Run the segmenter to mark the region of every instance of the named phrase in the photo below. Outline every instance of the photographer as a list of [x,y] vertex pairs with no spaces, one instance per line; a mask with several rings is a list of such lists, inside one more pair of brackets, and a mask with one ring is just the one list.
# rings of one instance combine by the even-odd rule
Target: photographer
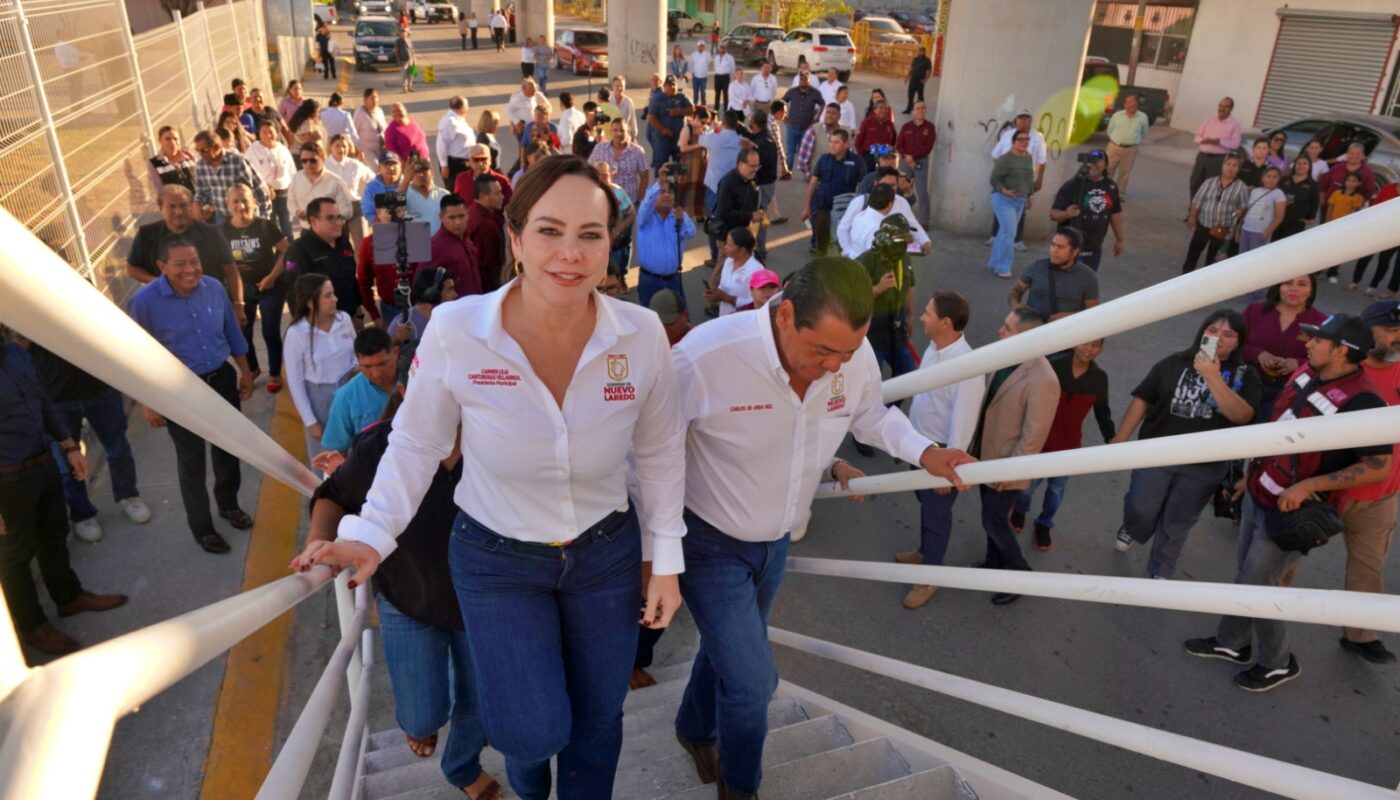
[[589,159],[599,139],[597,132],[597,126],[606,124],[611,120],[607,115],[598,111],[598,104],[594,101],[587,101],[583,106],[584,120],[575,131],[571,139],[572,153],[586,160]]
[[696,228],[693,220],[675,201],[676,176],[672,174],[676,164],[666,164],[661,167],[659,180],[648,188],[640,204],[637,217],[636,250],[640,274],[638,286],[639,303],[647,307],[653,295],[663,289],[670,289],[685,301],[680,271],[684,242],[695,236]]
[[1103,252],[1103,244],[1110,227],[1115,235],[1113,254],[1116,258],[1123,253],[1124,239],[1121,218],[1121,198],[1116,182],[1106,177],[1107,156],[1102,150],[1093,150],[1080,156],[1080,171],[1057,191],[1049,215],[1056,223],[1079,230],[1084,238],[1079,259],[1097,273]]

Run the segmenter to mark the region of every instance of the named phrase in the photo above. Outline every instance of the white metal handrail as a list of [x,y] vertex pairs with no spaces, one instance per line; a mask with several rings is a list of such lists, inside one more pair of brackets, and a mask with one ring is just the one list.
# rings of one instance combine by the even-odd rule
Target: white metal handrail
[[958,676],[771,627],[767,631],[772,642],[858,668],[1124,749],[1299,800],[1398,800],[1400,793],[1367,783],[1176,734]]
[[1376,206],[1233,257],[1226,261],[1156,284],[1037,328],[1033,336],[1016,336],[978,347],[970,352],[883,382],[883,400],[890,402],[1045,355],[1233,299],[1259,289],[1320,269],[1400,245],[1400,201]]

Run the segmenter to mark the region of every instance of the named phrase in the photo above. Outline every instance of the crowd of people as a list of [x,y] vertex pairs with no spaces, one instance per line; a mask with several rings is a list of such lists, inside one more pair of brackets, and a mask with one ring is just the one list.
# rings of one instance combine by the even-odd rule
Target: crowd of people
[[[817,485],[864,475],[835,454],[849,432],[864,456],[878,448],[949,482],[920,492],[919,546],[893,555],[900,564],[944,564],[964,463],[1080,448],[1090,410],[1106,444],[1400,404],[1400,304],[1378,288],[1397,250],[1382,252],[1360,317],[1315,309],[1319,279],[1336,282],[1337,269],[1285,281],[1245,308],[1208,312],[1191,342],[1149,367],[1115,423],[1101,339],[914,396],[905,412],[880,400],[883,367],[895,376],[971,352],[965,333],[974,310],[963,293],[937,286],[917,319],[930,344],[915,351],[915,256],[930,252],[928,180],[935,133],[920,90],[927,67],[911,67],[905,123],[876,88],[860,118],[836,70],[816,80],[805,63],[781,91],[767,62],[749,80],[723,46],[676,51],[635,102],[621,76],[581,103],[569,90],[548,98],[548,43],[524,40],[520,82],[500,114],[452,96],[432,140],[402,102],[382,108],[372,87],[352,112],[338,92],[323,105],[293,80],[277,104],[235,79],[216,127],[196,133],[191,154],[175,128],[161,127],[150,171],[161,218],[139,228],[127,258],[132,318],[235,409],[255,391],[288,392],[304,428],[307,460],[325,479],[313,501],[309,542],[292,567],[341,566],[374,583],[398,720],[416,756],[434,754],[440,725],[452,721],[441,764],[447,780],[477,800],[502,791],[478,760],[486,741],[505,754],[509,784],[521,797],[548,797],[556,758],[560,794],[605,797],[612,791],[626,691],[648,685],[651,649],[683,599],[700,629],[700,650],[675,723],[679,744],[724,798],[757,795],[768,705],[778,678],[765,632],[790,543],[804,536]],[[152,515],[139,496],[118,393],[18,335],[0,349],[0,511],[4,593],[25,644],[56,656],[81,646],[45,619],[28,566],[36,558],[59,615],[119,607],[125,597],[87,592],[67,563],[68,519],[84,542],[102,538],[83,481],[89,467],[74,439],[85,420],[104,445],[115,501],[138,524]],[[1347,589],[1380,592],[1400,482],[1392,446],[1133,470],[1113,548],[1152,543],[1144,574],[1169,580],[1204,508],[1240,521],[1238,584],[1286,585],[1313,541],[1298,540],[1301,516],[1334,524],[1347,546]],[[1057,226],[1045,256],[1012,273],[1026,214],[1045,177],[1046,145],[1027,108],[997,137],[989,179],[995,222],[988,268],[1012,282],[998,338],[1016,337],[1100,303],[1098,271],[1111,232],[1114,256],[1123,253],[1122,199],[1147,122],[1131,97],[1109,123],[1107,150],[1092,150],[1044,211]],[[1385,200],[1359,146],[1329,166],[1313,141],[1289,161],[1284,142],[1259,138],[1246,159],[1228,97],[1196,135],[1185,270]],[[227,554],[205,483],[209,459],[217,516],[239,530],[254,524],[238,503],[239,460],[149,407],[143,419],[171,433],[187,524],[199,548]],[[1030,541],[1049,551],[1067,477],[979,485],[986,569],[1031,570],[1019,538],[1044,486]],[[1263,692],[1300,674],[1282,623],[1225,616],[1214,636],[1186,642],[1188,653],[1238,663],[1237,686]],[[797,216],[811,227],[808,262],[785,278],[767,267],[769,228],[786,224],[774,188],[798,172],[805,186]],[[688,241],[705,236],[704,321],[692,322],[681,272]],[[1340,646],[1373,663],[1395,661],[1375,631],[1346,629]],[[411,90],[413,59],[406,20],[400,34],[404,89]],[[909,610],[929,604],[939,587],[917,584],[902,599]],[[462,48],[478,46],[475,15],[461,23]],[[509,136],[519,155],[509,166],[499,138]],[[506,25],[486,19],[500,51]],[[1350,289],[1359,289],[1369,258],[1357,263]]]

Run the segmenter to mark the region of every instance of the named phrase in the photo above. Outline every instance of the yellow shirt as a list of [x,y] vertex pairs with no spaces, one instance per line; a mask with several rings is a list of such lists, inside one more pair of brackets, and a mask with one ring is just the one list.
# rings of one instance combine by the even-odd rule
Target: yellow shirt
[[1333,190],[1327,201],[1327,212],[1326,221],[1330,222],[1350,214],[1361,209],[1365,202],[1365,197],[1361,193],[1347,194],[1343,189]]

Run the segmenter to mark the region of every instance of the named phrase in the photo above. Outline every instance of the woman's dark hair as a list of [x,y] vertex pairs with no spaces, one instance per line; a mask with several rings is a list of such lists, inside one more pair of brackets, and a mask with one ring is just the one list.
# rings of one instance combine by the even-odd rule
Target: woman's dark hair
[[318,101],[313,99],[306,99],[300,105],[292,116],[288,121],[288,127],[295,134],[300,126],[314,115],[320,109],[320,105]]
[[1305,161],[1308,165],[1308,177],[1311,178],[1311,167],[1313,162],[1311,158],[1303,152],[1301,152],[1292,160],[1292,172],[1290,172],[1290,178],[1293,172],[1296,172],[1296,166],[1298,161]]
[[734,245],[752,253],[756,243],[753,233],[746,227],[737,227],[731,229],[728,234],[728,238],[732,241]]
[[814,259],[793,274],[783,291],[783,301],[793,303],[795,315],[794,324],[799,329],[816,327],[822,317],[829,314],[842,320],[854,330],[869,322],[873,309],[872,285],[868,273],[860,263],[845,257],[824,257]]
[[322,288],[329,280],[327,276],[317,273],[308,273],[298,277],[292,285],[289,301],[292,324],[306,317],[311,325],[316,325],[317,303],[311,302],[318,298]]
[[560,179],[570,176],[580,177],[594,184],[605,196],[608,206],[608,216],[607,225],[609,230],[616,226],[619,214],[618,202],[610,186],[603,182],[595,170],[581,157],[570,155],[553,155],[543,159],[528,170],[515,188],[505,210],[509,227],[518,235],[523,232],[530,210]]
[[888,99],[883,90],[879,88],[874,88],[871,93],[864,116],[868,117],[873,112],[875,105],[875,98],[877,94],[884,101],[888,104]]
[[[1287,143],[1286,136],[1281,131],[1277,131],[1269,137],[1269,154],[1283,157]],[[1276,150],[1273,146],[1274,140],[1282,136],[1284,141]]]
[[[1267,291],[1264,302],[1270,307],[1276,308],[1281,301],[1280,285],[1295,279],[1290,279],[1270,286]],[[1310,281],[1310,290],[1305,303],[1305,308],[1311,309],[1314,304],[1318,290],[1318,276],[1314,273],[1308,273],[1300,277],[1307,277]]]
[[1212,312],[1204,319],[1189,347],[1181,351],[1179,355],[1192,358],[1200,348],[1201,340],[1207,329],[1218,321],[1225,320],[1238,336],[1238,344],[1227,359],[1221,362],[1222,368],[1234,368],[1243,362],[1244,345],[1248,338],[1248,326],[1243,316],[1236,309],[1222,308]]
[[231,119],[241,127],[241,123],[239,121],[239,115],[231,111],[224,111],[220,113],[216,126],[216,128],[223,128],[227,121]]
[[554,150],[550,144],[546,141],[532,141],[526,147],[523,155],[521,159],[521,168],[524,169],[530,165],[530,159],[540,155],[543,152],[546,157],[554,154]]

